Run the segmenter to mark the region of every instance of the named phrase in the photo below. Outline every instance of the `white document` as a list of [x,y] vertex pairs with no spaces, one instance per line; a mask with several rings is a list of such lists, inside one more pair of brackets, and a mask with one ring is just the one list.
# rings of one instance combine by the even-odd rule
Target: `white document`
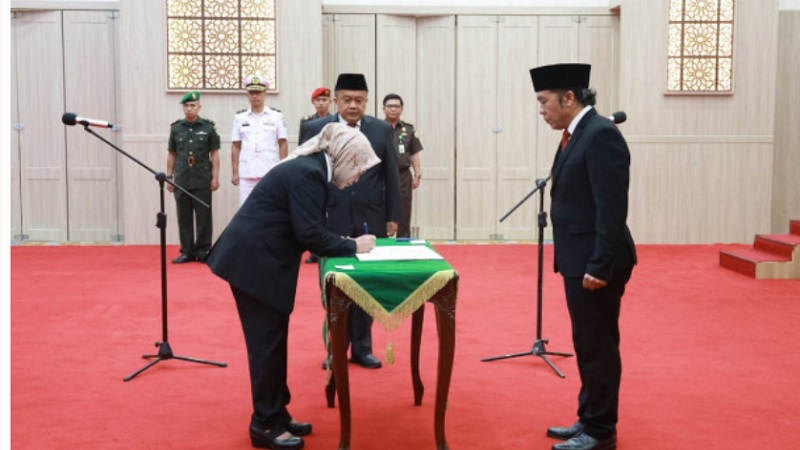
[[442,260],[444,258],[429,247],[425,246],[411,245],[413,246],[381,246],[373,248],[369,253],[359,253],[355,256],[361,261],[397,261],[420,260]]

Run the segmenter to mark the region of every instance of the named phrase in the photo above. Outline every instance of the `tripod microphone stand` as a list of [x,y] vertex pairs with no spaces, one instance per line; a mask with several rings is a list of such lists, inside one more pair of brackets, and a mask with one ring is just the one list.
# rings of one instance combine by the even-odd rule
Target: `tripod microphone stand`
[[153,360],[135,372],[125,377],[123,381],[127,382],[154,365],[163,360],[176,359],[197,363],[212,365],[220,367],[227,367],[227,363],[210,361],[189,357],[174,355],[168,340],[167,299],[166,245],[166,231],[167,217],[165,213],[165,201],[164,186],[166,182],[206,207],[210,206],[167,178],[165,173],[155,171],[134,157],[93,131],[89,129],[89,124],[84,124],[84,130],[93,135],[147,170],[153,174],[159,183],[160,191],[160,210],[157,216],[157,226],[160,230],[161,292],[162,334],[162,340],[156,342],[155,346],[159,349],[157,354],[144,354],[141,358]]
[[550,341],[547,339],[542,339],[542,297],[543,275],[543,253],[544,229],[547,225],[547,214],[544,210],[544,189],[550,177],[536,180],[536,188],[529,193],[499,220],[501,223],[529,198],[538,191],[540,195],[539,201],[538,224],[538,268],[537,301],[537,319],[536,338],[531,351],[489,357],[481,359],[483,362],[527,356],[536,356],[542,358],[560,378],[565,378],[565,375],[549,360],[548,355],[568,357],[573,355],[568,353],[553,352],[547,351],[545,345]]

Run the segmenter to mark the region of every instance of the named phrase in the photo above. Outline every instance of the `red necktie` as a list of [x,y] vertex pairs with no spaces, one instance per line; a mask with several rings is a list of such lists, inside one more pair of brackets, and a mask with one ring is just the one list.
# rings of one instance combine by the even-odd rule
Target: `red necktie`
[[348,123],[348,126],[353,128],[357,128],[357,123],[353,123],[353,124]]
[[562,136],[561,145],[561,152],[565,149],[567,145],[571,135],[567,129],[566,128],[563,132]]

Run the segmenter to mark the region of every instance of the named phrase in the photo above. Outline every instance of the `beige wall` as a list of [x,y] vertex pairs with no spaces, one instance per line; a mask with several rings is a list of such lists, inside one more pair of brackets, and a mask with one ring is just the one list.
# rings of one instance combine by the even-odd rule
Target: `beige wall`
[[735,43],[735,94],[726,96],[685,96],[665,95],[668,8],[665,1],[661,7],[655,7],[651,0],[625,0],[621,7],[619,105],[628,112],[629,121],[621,127],[631,147],[632,165],[631,201],[629,220],[634,235],[641,243],[684,243],[751,242],[754,234],[770,231],[774,148],[775,80],[778,42],[777,28],[778,0],[737,2]]
[[[785,232],[790,218],[800,218],[800,152],[796,146],[800,139],[796,74],[800,72],[800,11],[778,11],[778,0],[740,0],[737,4],[737,27],[735,37],[735,94],[731,96],[665,96],[667,3],[655,8],[651,0],[623,0],[619,8],[619,80],[614,103],[628,112],[629,121],[620,127],[631,145],[632,161],[630,224],[638,243],[682,243],[751,242],[755,233]],[[163,1],[122,0],[106,4],[119,4],[117,53],[119,82],[117,122],[123,125],[117,143],[137,158],[159,170],[164,170],[169,124],[182,116],[177,93],[166,92],[165,45],[166,24]],[[284,111],[292,142],[296,139],[299,118],[313,110],[307,96],[311,89],[331,79],[324,78],[323,2],[319,0],[278,0],[279,41],[278,46],[280,92],[268,98],[268,103]],[[150,174],[124,157],[119,164],[120,231],[126,244],[157,244],[159,231],[154,225],[159,206],[157,185]],[[236,188],[230,184],[230,129],[233,113],[248,106],[244,94],[204,94],[202,115],[216,121],[222,140],[221,188],[214,196],[215,236],[221,231],[238,208]],[[578,14],[579,8],[505,8],[506,14]],[[436,114],[418,97],[415,116],[429,128],[435,126]],[[177,243],[177,228],[172,197],[167,193],[168,242]],[[345,6],[325,6],[325,12],[368,12],[369,5]],[[376,8],[372,13],[408,13],[412,7],[422,16],[436,12],[423,7],[404,6],[400,12]],[[417,52],[425,53],[425,39],[419,39]],[[485,7],[479,11],[451,11],[451,14],[487,12]],[[26,92],[18,92],[20,102],[26,102]],[[417,81],[418,95],[426,91]]]
[[[119,48],[120,56],[120,122],[123,126],[121,144],[124,149],[157,170],[165,170],[169,124],[183,116],[179,102],[181,92],[166,92],[166,26],[165,1],[120,0]],[[322,83],[322,16],[320,0],[278,0],[278,93],[269,95],[267,105],[282,110],[290,135],[290,150],[296,144],[300,117],[314,111],[308,95]],[[201,99],[202,107],[201,116],[214,120],[222,140],[220,180],[221,188],[213,194],[214,226],[215,239],[238,209],[238,187],[231,185],[230,137],[233,114],[249,106],[245,94],[205,93]],[[154,225],[159,206],[158,186],[152,175],[134,163],[123,162],[122,175],[123,234],[126,244],[158,243],[159,231]],[[178,232],[173,197],[167,192],[166,207],[168,218],[167,234],[169,243],[178,243]]]
[[771,229],[772,233],[787,233],[790,219],[800,219],[800,155],[800,93],[797,76],[800,71],[800,10],[781,11],[779,21],[778,65],[776,87],[775,142],[775,153],[773,167],[772,192],[773,197]]

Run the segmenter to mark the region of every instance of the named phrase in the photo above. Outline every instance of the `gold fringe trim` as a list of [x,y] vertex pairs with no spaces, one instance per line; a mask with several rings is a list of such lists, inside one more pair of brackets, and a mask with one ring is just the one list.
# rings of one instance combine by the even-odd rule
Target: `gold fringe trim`
[[394,312],[389,312],[365,290],[346,273],[335,272],[334,285],[347,295],[360,307],[364,310],[388,331],[394,330],[429,299],[445,286],[455,275],[455,270],[444,270],[433,274],[399,305],[395,308]]

